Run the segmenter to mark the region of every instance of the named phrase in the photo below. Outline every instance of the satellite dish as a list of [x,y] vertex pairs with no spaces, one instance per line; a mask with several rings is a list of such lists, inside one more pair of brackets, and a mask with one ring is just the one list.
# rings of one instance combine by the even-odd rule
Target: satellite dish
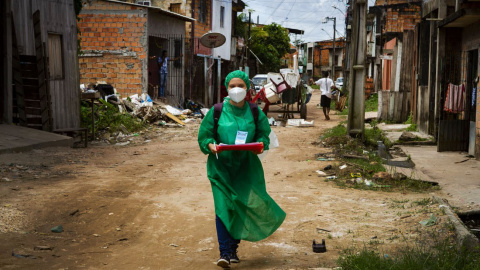
[[200,42],[203,46],[210,48],[215,48],[221,46],[226,42],[226,38],[223,34],[219,33],[210,32],[205,34],[201,37]]

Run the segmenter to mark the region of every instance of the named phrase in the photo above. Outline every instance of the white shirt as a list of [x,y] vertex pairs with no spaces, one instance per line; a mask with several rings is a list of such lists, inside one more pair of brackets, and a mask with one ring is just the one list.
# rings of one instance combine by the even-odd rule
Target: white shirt
[[322,78],[315,82],[315,84],[320,86],[321,94],[326,96],[329,98],[331,98],[331,89],[334,83],[330,78]]

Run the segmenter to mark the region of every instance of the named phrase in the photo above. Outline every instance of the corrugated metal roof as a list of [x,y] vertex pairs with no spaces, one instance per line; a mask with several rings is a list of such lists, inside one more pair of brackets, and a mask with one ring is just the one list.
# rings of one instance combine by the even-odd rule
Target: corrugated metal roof
[[195,19],[177,13],[162,9],[163,8],[153,6],[149,6],[137,4],[126,2],[115,0],[103,0],[103,1],[115,3],[128,5],[146,8],[156,11],[160,13],[163,13],[167,15],[181,19],[187,21],[195,21]]

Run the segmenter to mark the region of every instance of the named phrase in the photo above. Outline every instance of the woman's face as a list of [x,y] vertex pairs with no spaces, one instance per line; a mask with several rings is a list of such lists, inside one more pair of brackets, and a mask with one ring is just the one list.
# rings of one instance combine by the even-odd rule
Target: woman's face
[[242,79],[238,78],[232,78],[229,83],[228,86],[228,90],[229,90],[236,87],[240,87],[246,89],[246,85],[244,81]]

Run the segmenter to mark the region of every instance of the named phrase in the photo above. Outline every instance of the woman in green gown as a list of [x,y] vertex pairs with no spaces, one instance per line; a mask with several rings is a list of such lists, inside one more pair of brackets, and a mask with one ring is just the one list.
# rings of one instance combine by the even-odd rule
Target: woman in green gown
[[269,149],[269,135],[271,131],[267,117],[262,111],[258,110],[258,119],[256,123],[253,111],[244,99],[250,84],[248,77],[244,72],[236,70],[230,73],[224,81],[230,95],[224,99],[222,110],[218,122],[216,136],[214,129],[214,108],[210,109],[203,120],[199,129],[198,142],[202,152],[209,155],[207,163],[207,174],[211,184],[215,206],[217,234],[220,252],[220,258],[216,264],[227,269],[231,263],[238,263],[237,249],[240,240],[257,241],[264,239],[274,233],[284,220],[287,215],[267,193],[262,165],[256,153],[248,151],[228,151],[217,153],[216,146],[221,143],[226,144],[238,144],[256,142],[263,143],[264,151]]

